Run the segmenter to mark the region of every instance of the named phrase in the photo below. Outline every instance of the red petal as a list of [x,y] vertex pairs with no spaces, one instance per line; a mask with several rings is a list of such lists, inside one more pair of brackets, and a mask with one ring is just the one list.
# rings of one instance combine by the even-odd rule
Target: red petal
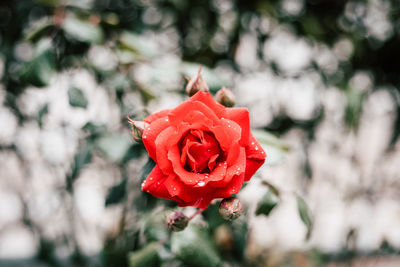
[[263,164],[265,161],[265,159],[259,160],[261,159],[247,159],[246,162],[245,180],[245,181],[249,181],[251,178],[256,172]]
[[178,197],[171,196],[167,190],[164,184],[168,176],[164,175],[158,165],[156,165],[143,183],[142,190],[149,193],[154,196],[160,198],[168,199],[176,201],[180,203],[184,202]]
[[234,121],[241,126],[241,138],[240,143],[242,146],[246,146],[250,143],[248,143],[250,132],[250,126],[249,113],[247,109],[248,108],[227,108],[224,110],[223,117],[225,118]]
[[198,111],[197,116],[200,112],[201,113],[213,123],[217,124],[219,120],[214,111],[201,102],[197,101],[189,101],[189,100],[184,102],[174,109],[169,113],[169,119],[171,123],[171,124],[178,125],[182,124],[182,121],[190,122],[192,124],[197,122],[198,121],[193,118],[187,115],[192,114],[191,111]]
[[156,148],[155,141],[158,135],[169,126],[170,123],[166,120],[167,118],[165,117],[163,118],[159,118],[154,121],[147,127],[144,130],[142,138],[144,144],[147,150],[150,157],[154,160],[156,160]]
[[242,174],[235,175],[231,180],[231,182],[224,187],[223,188],[219,188],[214,194],[214,198],[225,198],[231,196],[231,194],[235,194],[239,192],[243,184],[244,180],[244,173],[240,173]]
[[221,116],[226,108],[222,105],[215,101],[211,94],[208,92],[198,91],[200,92],[198,92],[190,98],[190,101],[199,101],[203,103],[213,110],[218,117],[222,117]]
[[252,134],[251,132],[250,134],[249,140],[249,144],[246,148],[246,156],[247,158],[263,160],[266,158],[266,154],[262,147]]
[[206,175],[197,173],[189,172],[183,168],[183,167],[179,159],[180,159],[179,150],[179,149],[177,145],[169,149],[168,154],[168,158],[172,164],[174,173],[178,176],[183,183],[193,186],[197,184],[199,181],[204,180]]
[[[162,171],[166,174],[172,173],[172,165],[168,158],[168,150],[173,146],[177,146],[177,144],[181,138],[186,129],[182,128],[178,131],[174,126],[170,126],[159,134],[155,140],[156,150],[156,161]],[[180,159],[178,159],[178,163],[180,163]]]
[[227,186],[230,183],[234,176],[242,175],[245,171],[246,157],[245,153],[245,149],[243,147],[239,147],[233,150],[239,150],[239,153],[235,153],[237,151],[231,151],[234,153],[238,156],[234,157],[231,157],[235,159],[231,164],[226,164],[228,165],[225,176],[222,180],[215,181],[211,181],[209,182],[210,186],[216,187],[219,188]]
[[265,162],[266,154],[262,147],[250,132],[249,144],[250,145],[246,147],[246,164],[245,181],[248,181],[263,164]]
[[241,129],[239,125],[235,122],[227,119],[221,119],[220,121],[220,125],[216,126],[211,129],[216,138],[217,139],[222,150],[227,151],[229,150],[232,145],[233,144],[238,143],[241,137]]
[[158,112],[152,114],[143,119],[143,121],[150,124],[156,120],[162,118],[166,117],[171,110],[169,109],[165,109],[167,110],[162,110]]

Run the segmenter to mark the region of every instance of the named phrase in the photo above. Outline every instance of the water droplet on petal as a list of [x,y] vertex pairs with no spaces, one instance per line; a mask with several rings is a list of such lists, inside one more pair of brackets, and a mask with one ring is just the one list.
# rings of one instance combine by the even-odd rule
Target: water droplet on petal
[[201,187],[205,185],[205,182],[203,181],[199,181],[197,185]]

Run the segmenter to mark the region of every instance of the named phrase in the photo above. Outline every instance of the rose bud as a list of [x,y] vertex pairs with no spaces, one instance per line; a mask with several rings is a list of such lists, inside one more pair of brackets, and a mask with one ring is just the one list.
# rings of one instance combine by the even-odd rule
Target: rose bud
[[132,126],[131,133],[132,136],[135,141],[140,142],[142,141],[142,138],[144,130],[148,125],[148,124],[142,121],[135,121],[131,120],[128,116],[128,121],[131,125]]
[[195,94],[199,91],[201,91],[208,92],[209,90],[207,83],[204,80],[201,74],[201,72],[202,68],[200,67],[196,76],[188,80],[188,83],[185,90],[186,90],[186,92],[189,96],[193,96]]
[[166,224],[169,230],[176,232],[182,231],[183,230],[187,227],[189,220],[189,218],[183,213],[179,211],[172,211],[167,215],[166,220]]
[[222,218],[226,220],[232,221],[238,218],[239,217],[243,214],[243,209],[239,199],[238,199],[234,197],[230,197],[222,200],[219,206],[219,212]]
[[215,97],[217,101],[218,102],[227,107],[231,107],[235,105],[235,96],[233,92],[229,89],[223,86],[216,94]]

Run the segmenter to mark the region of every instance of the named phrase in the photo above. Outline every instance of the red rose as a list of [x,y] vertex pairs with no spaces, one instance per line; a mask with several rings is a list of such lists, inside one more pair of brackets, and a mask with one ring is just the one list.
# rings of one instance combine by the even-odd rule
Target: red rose
[[227,108],[216,102],[210,93],[200,91],[192,97],[175,108],[170,110],[165,110],[152,114],[143,120],[149,125],[144,129],[142,138],[149,155],[157,164],[142,185],[142,189],[156,197],[177,201],[180,206],[195,206],[204,210],[214,198],[226,198],[239,191],[243,183],[249,180],[256,171],[264,162],[266,157],[265,153],[250,131],[248,110],[244,108]]

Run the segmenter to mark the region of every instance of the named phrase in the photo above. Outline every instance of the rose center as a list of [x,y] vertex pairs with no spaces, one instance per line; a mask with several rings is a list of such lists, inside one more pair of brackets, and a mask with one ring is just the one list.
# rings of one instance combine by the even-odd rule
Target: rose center
[[206,132],[198,130],[190,130],[183,136],[179,143],[179,145],[181,156],[181,164],[189,171],[199,173],[211,172],[216,167],[217,163],[221,161],[222,151],[214,135],[210,132]]

